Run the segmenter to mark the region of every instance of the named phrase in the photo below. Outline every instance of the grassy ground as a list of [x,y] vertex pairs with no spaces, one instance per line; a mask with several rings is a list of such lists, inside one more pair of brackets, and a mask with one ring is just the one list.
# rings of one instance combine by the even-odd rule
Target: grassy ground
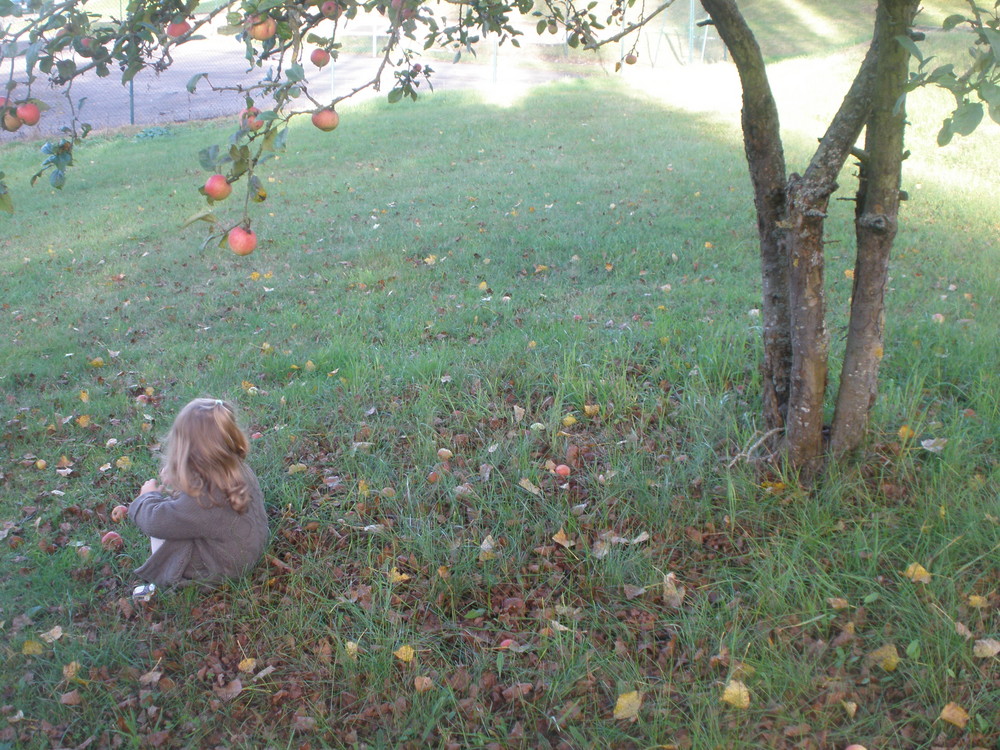
[[[227,125],[194,124],[153,139],[115,133],[88,141],[63,192],[21,188],[0,240],[3,340],[0,350],[0,707],[0,742],[16,747],[219,746],[833,748],[857,741],[871,748],[993,747],[1000,690],[997,658],[976,656],[976,640],[998,639],[998,470],[997,279],[999,231],[990,190],[996,131],[940,151],[932,146],[940,98],[915,100],[904,224],[893,263],[883,388],[867,455],[806,494],[787,478],[738,458],[759,436],[756,361],[759,331],[753,214],[735,120],[706,102],[690,112],[599,80],[545,87],[504,109],[465,95],[435,95],[414,106],[348,108],[334,135],[296,128],[289,151],[270,167],[269,200],[255,218],[262,246],[245,260],[215,248],[199,253],[199,228],[177,229],[200,206],[197,149],[228,138]],[[147,541],[126,525],[121,553],[99,548],[111,506],[129,500],[157,468],[159,442],[181,404],[206,393],[238,402],[268,502],[274,538],[266,560],[247,578],[208,595],[185,590],[136,607],[127,598]],[[837,203],[831,225],[830,301],[837,344],[850,289],[849,203]],[[854,63],[836,58],[776,69],[780,93],[841,87]],[[814,143],[816,121],[789,108],[783,118],[794,161]],[[24,174],[39,156],[29,145],[5,149],[4,171]],[[970,716],[963,729],[938,717],[952,702]],[[925,583],[904,575],[914,562],[930,571]],[[614,717],[632,701],[642,698],[634,719]],[[922,443],[947,438],[939,453]]]

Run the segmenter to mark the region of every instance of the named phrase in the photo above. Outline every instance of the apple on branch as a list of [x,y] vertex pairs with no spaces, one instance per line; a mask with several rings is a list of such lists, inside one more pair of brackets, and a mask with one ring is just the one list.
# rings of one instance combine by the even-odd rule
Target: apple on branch
[[229,231],[227,240],[230,248],[237,255],[244,256],[249,255],[256,248],[257,242],[257,238],[255,232],[242,226],[236,226]]
[[232,192],[232,187],[225,176],[220,174],[215,174],[209,177],[201,191],[212,201],[221,201],[228,197]]
[[336,111],[331,108],[323,108],[314,113],[311,118],[314,126],[323,131],[328,132],[336,129],[339,124],[339,116]]

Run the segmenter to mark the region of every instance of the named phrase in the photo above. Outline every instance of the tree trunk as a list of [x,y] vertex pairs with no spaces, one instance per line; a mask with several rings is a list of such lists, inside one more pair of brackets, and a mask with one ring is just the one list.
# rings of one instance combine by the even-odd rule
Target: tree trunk
[[786,170],[777,109],[767,76],[764,60],[756,40],[733,0],[703,0],[703,6],[713,20],[737,67],[743,92],[742,124],[745,150],[753,189],[759,235],[762,278],[763,361],[762,366],[762,388],[764,421],[768,429],[784,427],[787,410],[792,353],[788,287],[788,253],[785,224],[786,206]]
[[856,214],[857,252],[847,342],[831,435],[831,454],[840,456],[857,448],[863,440],[877,392],[877,378],[884,345],[884,294],[887,286],[889,256],[896,234],[905,123],[905,98],[909,53],[895,38],[907,34],[918,6],[917,0],[880,0],[876,21],[876,42],[880,50],[871,116],[867,127],[865,153],[861,162]]

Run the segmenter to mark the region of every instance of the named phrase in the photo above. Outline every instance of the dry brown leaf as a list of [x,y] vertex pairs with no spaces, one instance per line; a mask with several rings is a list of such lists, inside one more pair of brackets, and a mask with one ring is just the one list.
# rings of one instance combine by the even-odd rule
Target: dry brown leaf
[[140,685],[147,686],[154,686],[158,683],[162,677],[162,671],[154,669],[140,676],[139,681]]
[[523,478],[518,482],[519,486],[532,494],[540,497],[542,494],[540,488],[533,483],[527,478]]
[[63,666],[62,671],[63,676],[66,681],[69,682],[76,680],[81,666],[78,661],[73,661],[68,664]]
[[722,695],[720,701],[738,709],[747,709],[750,704],[750,694],[748,688],[741,682],[737,680],[730,680],[725,687]]
[[846,599],[838,597],[831,597],[826,599],[828,603],[834,610],[840,610],[849,608],[849,603]]
[[60,695],[60,704],[68,706],[78,706],[83,703],[83,699],[78,690],[74,689]]
[[632,585],[624,585],[623,589],[627,600],[632,600],[642,596],[646,593],[646,588]]
[[235,678],[224,685],[217,685],[213,687],[213,691],[219,699],[227,702],[233,700],[241,693],[243,688],[240,678]]
[[575,546],[576,542],[567,536],[563,528],[560,529],[552,538],[552,540],[561,546],[568,549],[569,548]]
[[970,718],[968,713],[958,704],[950,701],[942,710],[939,719],[949,723],[961,729],[965,728]]
[[918,563],[915,562],[910,564],[904,572],[903,575],[914,583],[928,584],[931,580],[931,575],[928,570]]
[[672,572],[665,575],[663,579],[663,591],[662,595],[664,604],[669,608],[680,609],[687,590],[682,586],[678,586],[676,582],[676,575]]
[[63,631],[60,625],[56,625],[47,632],[40,634],[40,638],[47,643],[52,643],[63,637]]
[[482,562],[494,559],[496,556],[494,551],[495,547],[495,541],[492,535],[488,535],[481,544],[479,549],[478,560]]
[[971,639],[973,636],[973,634],[967,626],[963,623],[959,621],[955,621],[955,633],[967,640]]
[[524,418],[526,412],[522,407],[515,405],[513,406],[514,418],[515,423],[520,423]]
[[418,676],[414,678],[414,687],[417,693],[422,693],[430,691],[434,687],[432,679],[428,676]]
[[1000,655],[1000,640],[992,639],[981,639],[976,641],[973,650],[973,654],[978,658],[991,658]]
[[631,691],[618,696],[614,709],[613,717],[617,720],[629,720],[633,721],[637,718],[643,699],[643,694],[638,691]]
[[877,665],[887,672],[893,672],[897,667],[900,660],[896,647],[892,644],[886,644],[868,654],[867,659],[868,663]]

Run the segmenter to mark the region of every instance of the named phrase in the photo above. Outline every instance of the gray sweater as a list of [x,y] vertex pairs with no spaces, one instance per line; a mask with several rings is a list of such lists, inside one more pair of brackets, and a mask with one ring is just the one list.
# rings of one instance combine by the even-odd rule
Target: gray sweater
[[136,575],[161,587],[172,584],[217,583],[227,578],[243,576],[261,557],[268,542],[269,535],[262,493],[255,475],[249,467],[245,467],[250,491],[250,501],[244,513],[238,514],[221,493],[214,491],[196,499],[182,493],[149,492],[139,496],[129,507],[129,517],[146,535],[164,540],[163,544],[135,571]]

